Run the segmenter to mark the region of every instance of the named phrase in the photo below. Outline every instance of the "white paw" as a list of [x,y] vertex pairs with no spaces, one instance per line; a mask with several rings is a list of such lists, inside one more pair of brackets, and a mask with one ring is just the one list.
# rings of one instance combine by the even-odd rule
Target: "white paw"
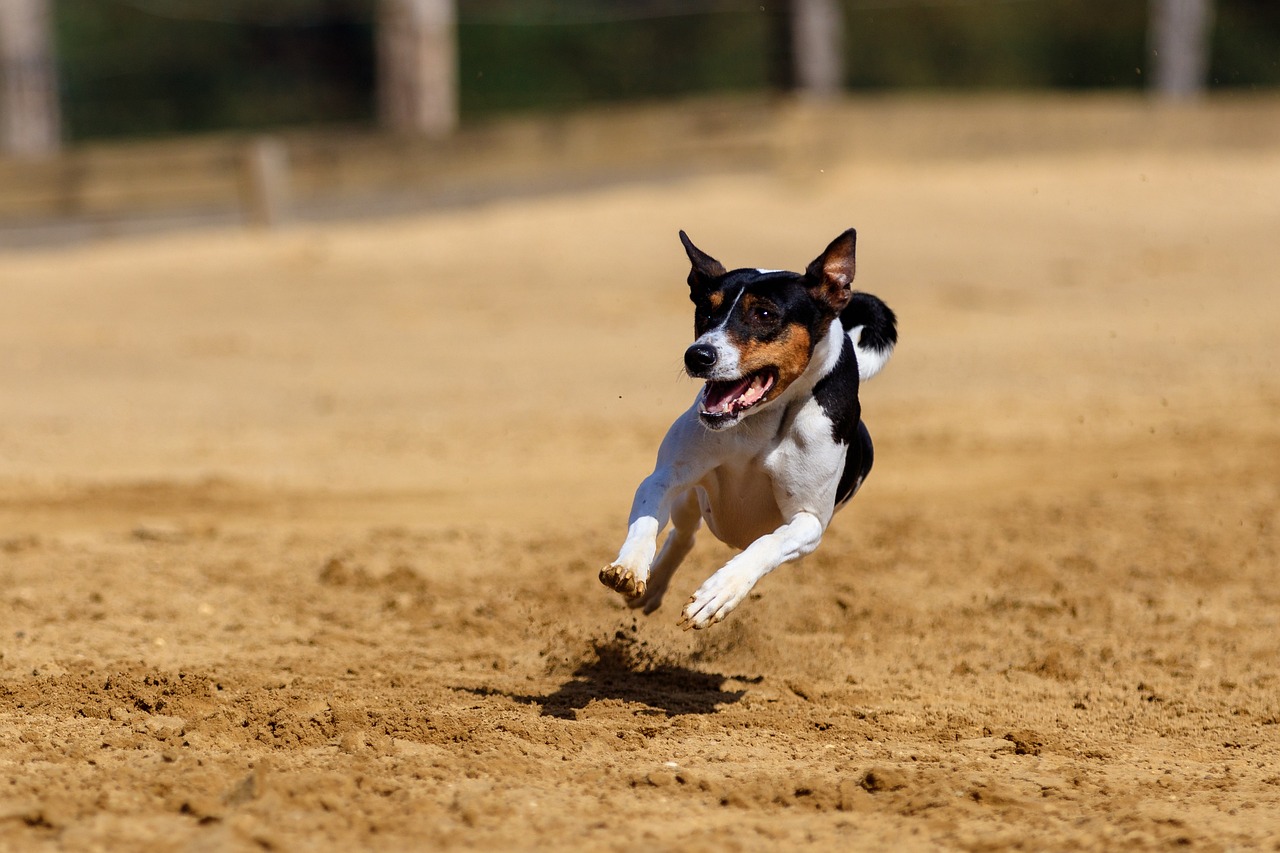
[[685,629],[702,629],[721,621],[740,604],[753,587],[757,579],[748,575],[721,569],[700,586],[683,610],[680,625]]

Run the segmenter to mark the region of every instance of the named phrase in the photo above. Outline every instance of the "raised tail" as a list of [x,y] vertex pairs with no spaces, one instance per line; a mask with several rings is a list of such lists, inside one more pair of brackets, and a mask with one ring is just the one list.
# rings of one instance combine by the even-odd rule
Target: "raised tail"
[[876,375],[888,361],[897,342],[896,315],[880,298],[867,293],[855,291],[850,302],[840,315],[842,327],[851,338],[856,354],[860,380],[865,381]]

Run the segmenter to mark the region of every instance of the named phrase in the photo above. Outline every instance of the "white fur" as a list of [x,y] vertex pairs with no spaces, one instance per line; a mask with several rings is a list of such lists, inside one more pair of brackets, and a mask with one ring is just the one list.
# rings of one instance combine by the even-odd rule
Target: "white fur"
[[[848,448],[833,439],[830,420],[812,394],[815,383],[836,365],[843,342],[842,328],[836,319],[819,342],[805,372],[775,399],[752,410],[733,428],[716,432],[701,425],[695,405],[681,415],[670,428],[660,447],[655,471],[638,487],[630,515],[628,535],[616,561],[603,571],[633,580],[644,591],[628,602],[650,613],[659,606],[672,574],[692,547],[696,532],[702,520],[717,538],[743,550],[700,586],[682,612],[682,625],[701,629],[722,620],[744,599],[758,580],[780,565],[814,551],[834,513],[836,492]],[[659,553],[655,538],[670,519],[673,528]]]
[[863,347],[860,340],[862,332],[865,327],[860,325],[849,329],[848,334],[854,346],[858,364],[860,380],[867,381],[876,375],[885,365],[893,353],[893,346],[889,345],[882,349]]
[[739,351],[732,343],[722,325],[702,335],[695,341],[695,345],[703,345],[712,347],[716,354],[716,361],[711,370],[706,373],[705,378],[711,380],[732,380],[741,377],[740,356]]

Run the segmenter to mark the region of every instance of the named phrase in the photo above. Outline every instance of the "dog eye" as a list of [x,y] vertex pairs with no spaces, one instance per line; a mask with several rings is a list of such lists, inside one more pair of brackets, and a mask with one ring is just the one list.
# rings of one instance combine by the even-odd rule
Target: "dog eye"
[[775,317],[775,312],[767,308],[761,307],[755,307],[752,311],[752,318],[758,321],[765,322],[772,321]]

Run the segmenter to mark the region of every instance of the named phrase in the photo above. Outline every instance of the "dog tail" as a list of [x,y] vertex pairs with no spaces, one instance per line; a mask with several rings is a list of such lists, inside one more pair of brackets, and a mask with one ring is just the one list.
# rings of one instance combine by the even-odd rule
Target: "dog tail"
[[867,293],[855,291],[849,304],[841,313],[840,317],[842,326],[851,339],[856,353],[860,379],[864,381],[873,377],[882,369],[889,359],[897,342],[896,315],[880,298]]

